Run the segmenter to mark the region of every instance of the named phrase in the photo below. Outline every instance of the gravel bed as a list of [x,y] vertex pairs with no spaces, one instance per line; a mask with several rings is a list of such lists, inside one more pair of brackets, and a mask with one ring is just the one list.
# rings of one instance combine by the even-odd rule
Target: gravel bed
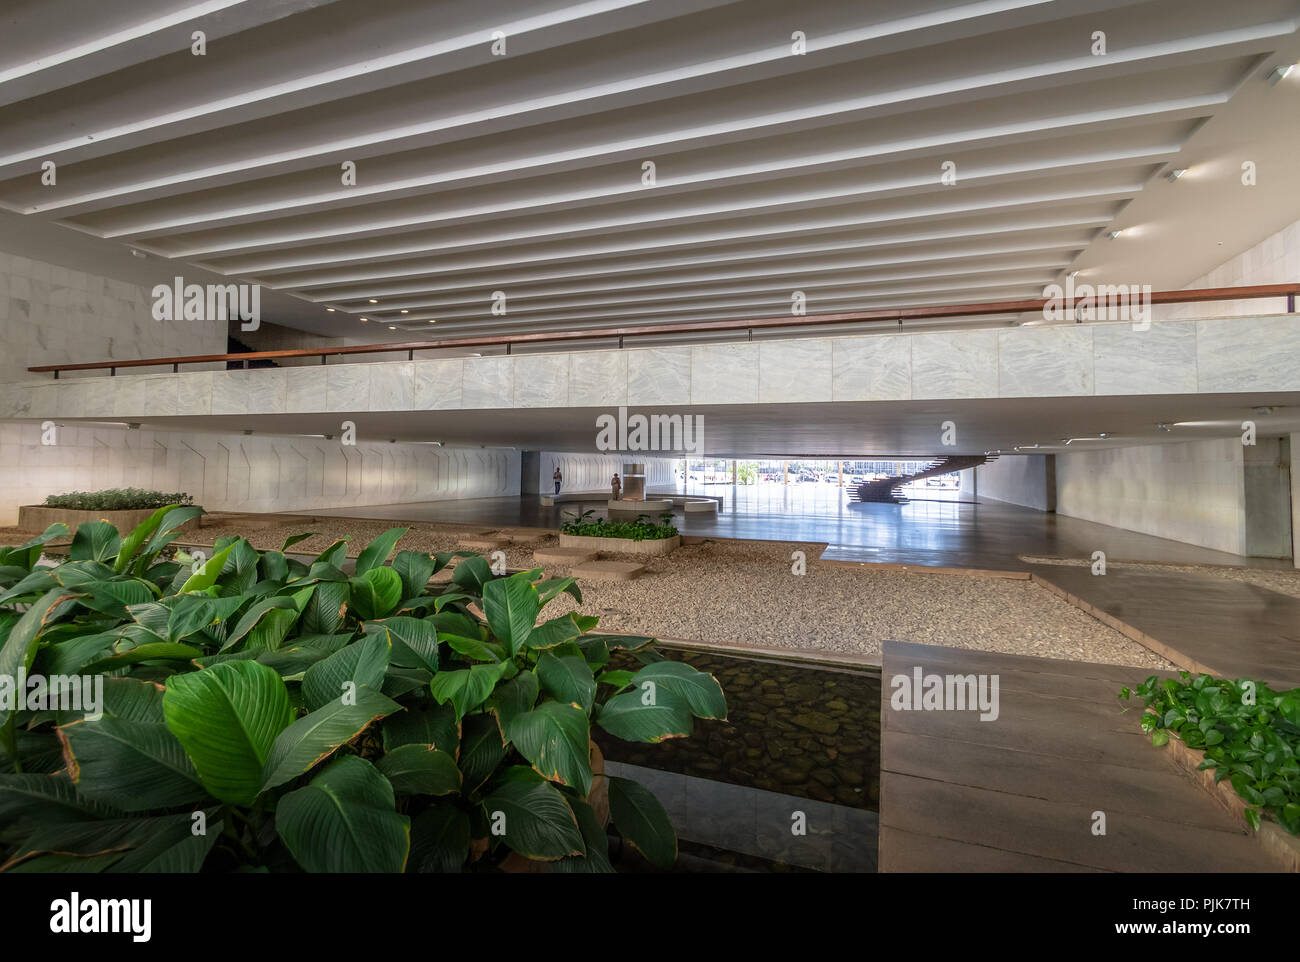
[[[1178,572],[1245,583],[1300,599],[1300,569],[1245,568],[1209,565],[1176,565],[1133,562],[1107,562],[1107,569],[1125,568],[1156,574]],[[1020,556],[1022,561],[1035,564],[1087,567],[1091,564],[1090,560]]]
[[[739,541],[707,541],[681,547],[668,556],[649,558],[603,551],[602,557],[646,564],[647,572],[633,582],[582,582],[584,613],[600,615],[602,629],[732,644],[844,652],[879,657],[883,640],[891,640],[1158,669],[1171,667],[1166,661],[1028,580],[906,573],[870,567],[818,564],[822,544]],[[348,554],[355,557],[371,539],[394,525],[382,520],[213,514],[181,541],[210,544],[224,535],[241,534],[260,550],[279,548],[287,536],[311,531],[319,533],[295,546],[294,552],[317,553],[341,537],[351,537]],[[486,526],[412,523],[397,548],[434,552],[455,550],[462,536],[492,530]],[[534,568],[533,550],[557,543],[555,533],[538,531],[536,538],[504,545],[507,563],[513,570]],[[548,605],[548,616],[579,606],[563,594]],[[807,560],[807,574],[793,575],[791,553],[801,549]],[[17,544],[31,535],[0,529],[0,543]],[[567,574],[567,570],[551,568],[549,574]]]

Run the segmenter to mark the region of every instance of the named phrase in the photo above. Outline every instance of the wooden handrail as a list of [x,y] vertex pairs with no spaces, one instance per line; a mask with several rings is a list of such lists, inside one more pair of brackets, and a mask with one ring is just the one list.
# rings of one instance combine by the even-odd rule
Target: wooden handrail
[[[832,324],[900,322],[904,320],[929,319],[1042,311],[1049,299],[1028,300],[894,308],[819,315],[689,322],[668,324],[452,338],[427,341],[187,356],[30,366],[27,370],[34,373],[72,371],[148,367],[171,364],[176,371],[180,364],[320,357],[323,364],[328,357],[356,354],[412,352],[441,349],[619,338],[643,336],[808,327]],[[1281,297],[1289,298],[1288,311],[1293,313],[1295,297],[1300,293],[1300,283],[1154,292],[1149,296],[1152,304],[1164,304]]]

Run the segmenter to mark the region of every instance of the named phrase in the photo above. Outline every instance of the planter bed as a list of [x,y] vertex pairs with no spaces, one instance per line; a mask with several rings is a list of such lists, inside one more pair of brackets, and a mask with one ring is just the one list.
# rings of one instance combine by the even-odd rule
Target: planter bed
[[[111,523],[125,536],[139,524],[149,518],[157,509],[151,508],[116,510],[81,510],[33,505],[24,505],[19,508],[18,528],[43,533],[50,525],[62,522],[68,525],[71,534],[82,523],[105,520]],[[182,524],[178,530],[193,530],[201,525],[201,516]],[[55,540],[52,544],[66,543],[71,538]]]
[[564,547],[581,548],[603,552],[657,556],[669,554],[680,545],[680,534],[669,538],[637,541],[625,538],[571,535],[562,533],[559,536],[559,546]]
[[1245,812],[1247,804],[1226,779],[1216,783],[1213,770],[1197,770],[1205,758],[1203,750],[1191,748],[1178,738],[1172,737],[1166,745],[1171,760],[1191,777],[1192,781],[1209,794],[1216,802],[1236,819],[1243,829],[1257,840],[1283,871],[1294,873],[1300,872],[1300,839],[1287,833],[1278,823],[1263,815],[1259,832],[1251,832],[1246,823]]

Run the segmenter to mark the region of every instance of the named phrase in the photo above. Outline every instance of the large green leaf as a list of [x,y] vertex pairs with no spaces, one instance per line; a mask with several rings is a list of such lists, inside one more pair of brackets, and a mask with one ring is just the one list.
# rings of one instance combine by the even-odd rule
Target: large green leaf
[[95,721],[82,720],[61,726],[58,731],[65,744],[65,755],[72,780],[83,795],[127,812],[134,812],[173,807],[203,800],[208,796],[179,740],[162,724],[105,716]]
[[461,732],[453,706],[436,704],[428,707],[407,706],[404,711],[388,716],[383,725],[383,742],[385,750],[390,752],[405,744],[431,744],[455,757],[459,751]]
[[467,814],[450,802],[436,802],[411,821],[411,856],[408,870],[424,873],[460,872],[468,859],[470,839],[470,823]]
[[149,661],[188,661],[202,654],[200,650],[192,646],[184,644],[159,642],[142,644],[118,654],[85,665],[81,670],[83,674],[95,674],[103,672],[113,672],[129,665]]
[[113,809],[80,793],[63,773],[55,774],[0,774],[0,824],[5,832],[15,831],[25,837],[37,825],[61,822],[78,822],[112,816]]
[[511,655],[524,647],[534,627],[541,605],[537,588],[530,579],[530,572],[521,572],[506,578],[495,579],[483,585],[483,610],[489,625],[497,639],[505,643]]
[[317,583],[312,594],[304,608],[301,619],[302,631],[307,634],[333,634],[340,631],[345,619],[350,590],[346,582],[323,581]]
[[470,711],[481,705],[510,666],[509,661],[496,664],[475,665],[468,669],[453,671],[440,671],[431,679],[430,690],[435,700],[440,704],[451,703],[455,710],[458,718],[462,718]]
[[384,564],[398,542],[410,529],[405,527],[394,527],[384,532],[371,541],[358,557],[355,566],[355,572],[357,576],[363,575],[368,571]]
[[232,649],[242,640],[250,635],[263,619],[275,611],[292,611],[296,621],[297,609],[292,597],[284,596],[272,596],[253,603],[229,631],[222,646],[222,650]]
[[180,588],[180,593],[203,590],[213,586],[222,572],[224,566],[233,548],[233,544],[216,553],[185,581]]
[[491,581],[493,577],[488,561],[479,555],[472,555],[461,560],[453,570],[452,583],[476,594],[481,594],[485,584]]
[[568,801],[578,823],[586,849],[586,854],[581,856],[569,856],[552,863],[552,871],[563,873],[613,873],[614,869],[608,858],[608,838],[605,827],[598,820],[591,806],[583,800],[569,797]]
[[189,674],[168,677],[163,703],[166,725],[180,741],[208,792],[222,801],[237,804],[251,804],[262,786],[264,766],[278,735],[291,724],[293,713],[286,685],[275,671],[254,661],[229,661]]
[[134,528],[130,535],[124,539],[118,552],[114,568],[119,573],[125,571],[128,566],[144,543],[154,532],[167,514],[178,505],[173,504],[160,507],[147,518]]
[[308,668],[302,680],[302,692],[304,701],[309,708],[315,710],[363,688],[380,690],[389,664],[391,649],[387,633],[375,633],[345,647]]
[[424,745],[408,744],[388,752],[376,761],[376,766],[389,780],[396,792],[406,794],[437,796],[460,792],[462,783],[461,774],[452,755],[437,749],[431,744]]
[[67,536],[69,532],[68,524],[61,522],[57,522],[47,527],[43,533],[20,546],[9,548],[0,548],[0,565],[13,566],[30,571],[38,562],[44,545],[55,539]]
[[540,689],[537,673],[525,670],[509,681],[498,685],[486,703],[492,714],[496,717],[504,739],[509,722],[518,714],[531,710],[536,702]]
[[344,756],[331,763],[306,786],[284,796],[278,803],[275,822],[279,835],[298,863],[308,872],[333,873],[362,872],[402,872],[410,846],[410,825],[407,816],[396,813],[394,791],[387,779],[368,762],[356,756]]
[[639,670],[631,680],[631,685],[640,690],[646,682],[653,682],[658,692],[668,691],[685,701],[692,714],[699,718],[712,719],[725,719],[727,715],[726,700],[719,682],[711,674],[700,671],[684,663],[666,660],[648,665]]
[[427,552],[407,551],[397,552],[392,564],[393,570],[397,572],[402,581],[404,598],[410,599],[422,595],[437,566],[435,559]]
[[423,667],[435,673],[438,669],[438,640],[434,625],[427,621],[407,616],[398,616],[366,623],[365,629],[368,633],[378,631],[386,633],[392,648],[391,660],[395,663],[409,667]]
[[84,522],[78,526],[69,549],[69,558],[74,561],[91,560],[101,562],[115,559],[121,547],[121,537],[115,526],[108,521]]
[[575,704],[588,714],[592,707],[596,689],[596,684],[590,667],[582,657],[574,655],[557,656],[545,651],[539,658],[536,669],[542,688],[559,701]]
[[401,706],[377,691],[367,688],[358,688],[354,700],[333,699],[322,707],[295,721],[278,735],[265,764],[262,790],[274,788],[306,772],[343,744],[352,740],[374,721],[400,710]]
[[517,749],[543,777],[574,789],[584,797],[589,793],[592,776],[589,760],[589,724],[586,711],[569,704],[547,700],[533,710],[516,714],[507,725],[507,736]]
[[671,868],[677,857],[677,839],[670,819],[656,797],[637,782],[622,778],[609,777],[609,796],[611,817],[620,834],[642,852],[651,863],[663,869]]
[[565,797],[557,788],[530,769],[517,766],[508,770],[481,804],[491,830],[502,829],[501,835],[508,848],[528,858],[542,860],[552,860],[572,855],[584,855],[586,850],[576,819]]
[[[0,650],[0,680],[7,680],[8,685],[15,686],[20,675],[31,667],[39,641],[40,633],[56,621],[73,606],[78,595],[72,591],[59,587],[49,591],[33,604],[12,627]],[[13,709],[4,705],[13,705],[13,700],[7,699],[0,703],[0,726],[8,725]]]
[[647,703],[649,692],[637,689],[610,698],[599,710],[596,716],[596,723],[611,734],[628,741],[656,743],[672,737],[683,737],[689,735],[693,729],[692,717],[685,701],[668,691],[655,690],[653,703]]
[[398,574],[388,567],[378,567],[368,570],[363,576],[351,578],[348,583],[351,587],[351,606],[359,617],[366,620],[386,617],[393,613],[402,600],[402,583]]
[[479,789],[494,773],[509,751],[496,722],[490,715],[472,715],[464,719],[458,759],[458,764],[463,776],[463,793],[468,794]]

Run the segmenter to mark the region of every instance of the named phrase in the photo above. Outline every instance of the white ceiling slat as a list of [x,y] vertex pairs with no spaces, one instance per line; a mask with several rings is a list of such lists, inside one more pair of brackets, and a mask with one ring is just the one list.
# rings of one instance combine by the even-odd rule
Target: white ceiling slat
[[[0,151],[0,208],[64,226],[107,250],[138,249],[161,280],[190,269],[259,282],[287,297],[273,321],[337,336],[409,337],[412,330],[495,332],[766,316],[788,309],[790,290],[803,289],[818,310],[1033,296],[1069,268],[1148,270],[1167,287],[1194,277],[1222,240],[1168,234],[1159,224],[1181,218],[1191,195],[1222,213],[1241,205],[1224,173],[1211,195],[1158,179],[1168,167],[1204,164],[1229,173],[1243,128],[1267,134],[1249,148],[1266,165],[1295,154],[1296,126],[1277,122],[1296,93],[1290,84],[1266,89],[1261,70],[1299,58],[1296,0],[1074,0],[809,0],[446,0],[139,0],[123,7],[80,0],[12,0],[0,21]],[[1244,199],[1279,216],[1300,216],[1300,190],[1276,176]],[[1127,246],[1100,239],[1106,227],[1140,222]],[[192,29],[209,32],[208,57],[188,53]],[[511,313],[492,316],[486,297],[505,289]],[[358,162],[358,187],[339,183],[341,161]],[[40,184],[40,163],[59,163],[57,188]],[[508,55],[492,56],[492,31],[505,31]],[[1093,30],[1106,31],[1106,55],[1091,54]],[[642,162],[656,163],[656,185],[641,184]],[[957,184],[939,181],[943,162],[956,163]],[[806,35],[807,53],[791,52],[793,32]]]

